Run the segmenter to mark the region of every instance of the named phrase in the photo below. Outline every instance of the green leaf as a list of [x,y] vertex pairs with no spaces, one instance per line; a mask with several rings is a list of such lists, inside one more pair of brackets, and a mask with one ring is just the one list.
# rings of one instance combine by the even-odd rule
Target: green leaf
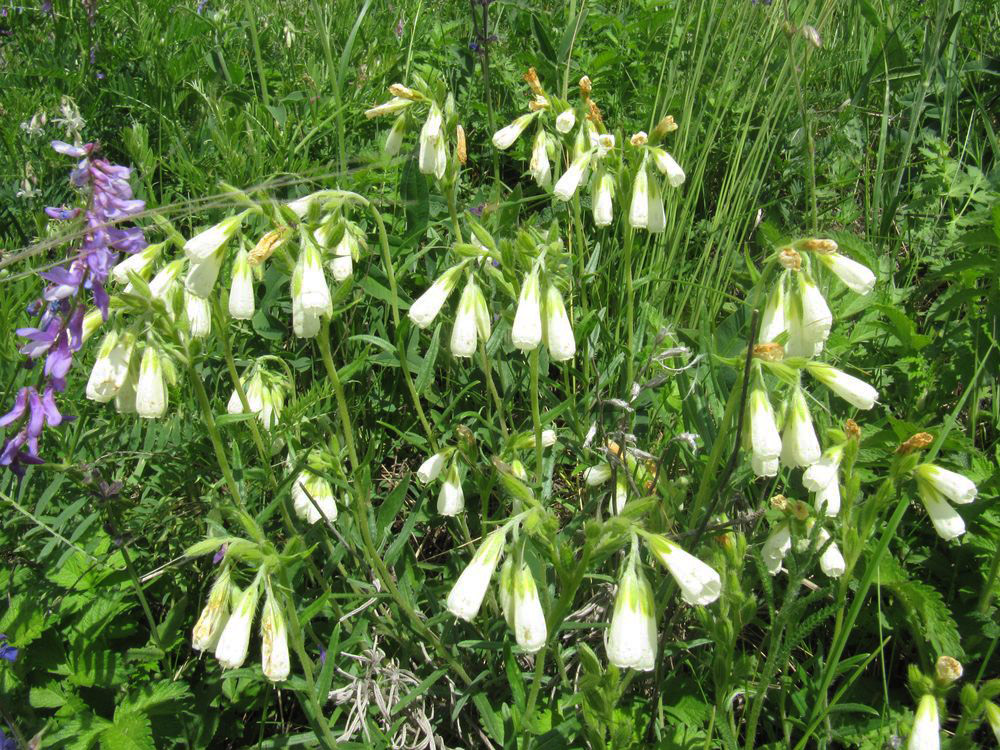
[[188,685],[183,682],[175,682],[164,681],[144,686],[134,695],[129,698],[126,705],[133,711],[140,711],[150,714],[162,713],[172,710],[170,705],[191,695]]
[[100,743],[102,750],[156,750],[153,742],[150,721],[146,715],[120,706],[115,712],[114,721],[112,725],[105,729],[100,738]]
[[404,214],[406,222],[406,242],[417,242],[425,236],[429,220],[430,211],[429,194],[427,180],[419,171],[417,156],[416,154],[405,162],[400,179],[400,185],[399,189],[404,208]]

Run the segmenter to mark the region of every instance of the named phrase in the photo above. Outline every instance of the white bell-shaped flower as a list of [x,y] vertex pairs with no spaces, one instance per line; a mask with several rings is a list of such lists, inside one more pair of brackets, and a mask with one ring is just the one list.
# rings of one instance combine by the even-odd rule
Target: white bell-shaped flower
[[390,157],[394,157],[399,153],[406,130],[406,116],[403,114],[397,117],[386,137],[384,148],[384,153]]
[[835,542],[831,541],[827,544],[830,539],[829,533],[824,529],[820,529],[817,538],[817,548],[823,550],[820,556],[820,566],[825,575],[836,578],[842,577],[846,570],[846,563],[839,548]]
[[453,266],[440,275],[433,283],[411,306],[408,312],[408,316],[414,324],[421,328],[425,328],[431,325],[456,284],[461,270],[461,266]]
[[798,281],[798,291],[797,298],[791,301],[789,307],[790,313],[788,323],[789,338],[786,347],[786,355],[792,357],[812,357],[818,355],[822,350],[831,330],[833,319],[832,314],[819,288],[808,278],[800,274]]
[[913,726],[907,744],[907,750],[940,750],[940,726],[937,701],[934,695],[928,693],[921,697],[915,716]]
[[549,285],[546,291],[545,307],[546,319],[546,343],[552,360],[556,362],[571,360],[575,355],[576,349],[574,333],[561,293],[554,285]]
[[340,240],[334,248],[334,258],[327,264],[336,282],[345,282],[353,273],[353,262],[357,247],[357,240],[349,229],[345,228]]
[[[249,379],[242,382],[250,413],[259,414],[263,407],[263,384],[262,377],[258,369]],[[228,402],[226,411],[230,414],[238,414],[243,413],[243,406],[238,392],[234,389]]]
[[757,476],[775,476],[778,471],[782,447],[782,441],[777,426],[774,412],[767,393],[763,388],[755,387],[750,393],[748,409],[749,413],[750,440],[752,452],[752,469]]
[[841,507],[841,500],[840,485],[839,481],[833,481],[816,491],[814,499],[814,505],[816,509],[823,512],[828,516],[832,517],[839,514]]
[[783,559],[791,549],[791,538],[790,527],[788,521],[782,521],[772,529],[762,548],[762,557],[768,572],[774,577],[782,568]]
[[572,108],[568,108],[559,114],[556,118],[555,127],[558,132],[564,134],[568,133],[572,130],[576,123],[576,117],[575,112]]
[[818,254],[819,261],[836,275],[845,285],[858,294],[867,295],[873,290],[876,280],[876,276],[868,267],[849,258],[837,252],[823,253]]
[[128,375],[135,338],[131,333],[125,332],[121,334],[111,330],[103,340],[86,386],[86,395],[88,399],[101,403],[109,402],[121,389]]
[[920,498],[931,520],[938,535],[946,541],[965,534],[966,528],[964,520],[950,504],[945,497],[930,482],[922,481],[918,478],[917,485]]
[[539,278],[538,270],[532,270],[525,278],[523,282],[512,328],[512,342],[515,347],[523,351],[529,351],[534,349],[540,344],[542,337],[542,329]]
[[661,233],[665,231],[666,227],[666,218],[664,202],[662,197],[659,179],[654,176],[649,180],[649,195],[647,225],[648,231],[652,233]]
[[320,316],[332,314],[331,297],[319,251],[312,242],[307,242],[301,250],[292,278],[291,290],[293,314],[293,327],[296,335],[300,337],[313,337],[319,332]]
[[262,643],[261,648],[262,671],[266,678],[273,682],[280,682],[286,680],[290,673],[290,661],[285,620],[280,607],[269,586],[262,611],[261,628]]
[[576,193],[583,179],[584,174],[588,168],[593,152],[587,151],[576,157],[554,186],[554,193],[557,198],[565,202],[571,200]]
[[509,627],[513,631],[515,626],[514,615],[514,580],[516,576],[516,571],[513,558],[508,556],[501,567],[498,585],[498,597],[502,613]]
[[338,513],[336,502],[332,486],[326,479],[307,469],[303,469],[299,474],[292,487],[293,507],[297,516],[309,524],[314,524],[324,519],[330,522],[336,521]]
[[416,475],[418,479],[422,484],[426,484],[434,480],[440,475],[446,464],[448,454],[444,452],[438,452],[426,459],[417,470]]
[[821,458],[821,451],[804,394],[800,387],[796,387],[791,394],[787,407],[783,434],[781,460],[783,464],[791,468],[810,466]]
[[656,624],[654,618],[654,598],[651,586],[633,562],[628,566],[619,583],[610,626],[605,637],[605,644],[609,662],[620,669],[630,668],[640,671],[651,671],[655,665],[657,646]]
[[865,410],[873,408],[878,397],[878,391],[867,383],[836,368],[822,363],[811,362],[806,365],[807,371],[814,377],[840,397],[857,408]]
[[955,503],[966,504],[974,501],[978,491],[974,482],[962,475],[930,463],[924,463],[914,468],[914,474],[917,479],[918,483],[926,483],[939,493]]
[[190,334],[193,338],[201,338],[209,335],[211,331],[211,306],[208,299],[192,294],[185,289],[184,297],[185,303],[185,314],[188,322]]
[[430,111],[420,134],[419,161],[420,172],[424,174],[432,174],[439,179],[443,177],[447,163],[447,155],[444,142],[443,119],[441,112],[436,103],[432,102],[430,106]]
[[649,180],[644,160],[640,165],[634,180],[629,216],[629,224],[634,229],[647,227],[649,222]]
[[111,274],[114,280],[120,284],[129,284],[129,273],[134,273],[144,278],[152,265],[161,253],[164,243],[150,244],[144,249],[127,257],[113,267]]
[[465,506],[464,495],[457,463],[453,463],[441,487],[438,497],[437,510],[440,515],[447,516],[456,516],[464,510]]
[[818,461],[807,467],[802,478],[803,484],[809,491],[818,492],[830,484],[838,482],[838,473],[843,454],[843,444],[837,444],[826,450]]
[[707,564],[684,550],[680,546],[663,536],[650,534],[643,536],[653,556],[666,567],[680,588],[683,600],[689,604],[703,606],[712,603],[720,596],[722,587],[720,575]]
[[194,264],[204,262],[214,255],[221,254],[224,247],[234,235],[239,228],[245,216],[245,211],[233,216],[228,217],[210,228],[205,230],[186,241],[183,250],[186,257]]
[[514,575],[513,584],[512,601],[515,637],[518,645],[528,653],[535,653],[540,650],[547,640],[547,629],[545,616],[534,579],[528,566],[524,563]]
[[220,248],[217,252],[199,261],[190,260],[184,282],[186,290],[192,294],[203,297],[208,297],[214,288],[217,279],[225,256],[225,248]]
[[666,178],[671,187],[678,187],[685,182],[686,176],[683,170],[673,157],[664,149],[656,147],[648,149],[652,155],[657,168]]
[[478,286],[474,279],[470,278],[466,285],[460,298],[450,343],[451,352],[455,357],[464,358],[472,357],[476,353],[478,328],[477,323],[477,296]]
[[601,463],[586,469],[583,474],[584,481],[589,486],[598,486],[607,482],[612,477],[612,467],[606,463]]
[[192,632],[192,647],[199,651],[214,650],[218,642],[229,616],[229,610],[232,593],[232,587],[229,566],[225,565],[216,579],[210,591],[207,603],[201,613]]
[[177,280],[186,262],[182,259],[177,259],[169,263],[157,272],[153,277],[149,283],[149,287],[151,294],[154,299],[166,300],[167,296]]
[[478,613],[490,581],[502,554],[506,536],[506,530],[502,528],[489,534],[477,550],[474,556],[452,588],[447,598],[446,607],[454,616],[470,622]]
[[783,274],[769,295],[762,314],[758,339],[759,343],[767,343],[775,341],[779,335],[788,330],[788,324],[786,316],[787,301],[785,287],[785,274]]
[[153,346],[147,345],[144,350],[140,366],[138,382],[136,388],[135,408],[139,416],[146,418],[159,418],[165,414],[168,402],[168,396],[167,389],[160,352]]
[[537,115],[533,112],[518,117],[511,123],[495,133],[492,138],[492,142],[495,147],[500,150],[505,150],[511,146],[520,136]]
[[259,597],[259,578],[257,578],[240,596],[234,609],[227,621],[219,638],[214,654],[224,669],[236,669],[242,666],[246,659],[248,651],[250,635]]
[[613,220],[613,199],[615,182],[613,176],[606,172],[602,172],[597,182],[596,189],[593,200],[593,215],[595,225],[599,227],[609,226]]
[[231,283],[228,300],[228,310],[231,317],[238,320],[248,320],[252,318],[255,312],[254,282],[253,275],[248,260],[248,253],[241,248],[233,264]]
[[550,184],[551,180],[551,166],[548,154],[548,137],[544,130],[539,129],[534,141],[533,145],[531,158],[529,166],[529,172],[539,187],[544,188]]

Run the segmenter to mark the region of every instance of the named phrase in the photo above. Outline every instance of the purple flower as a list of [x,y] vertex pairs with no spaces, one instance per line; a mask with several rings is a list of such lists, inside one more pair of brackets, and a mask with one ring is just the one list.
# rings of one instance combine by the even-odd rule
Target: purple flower
[[8,737],[1,728],[0,731],[0,750],[18,750],[17,741],[12,737]]
[[45,213],[52,219],[61,221],[74,219],[78,216],[81,210],[79,207],[71,209],[68,209],[64,207],[45,207]]
[[213,558],[213,564],[217,565],[221,563],[225,556],[228,549],[228,543],[225,543],[218,549]]
[[10,645],[9,645],[6,634],[0,634],[0,658],[8,661],[12,663],[17,660],[19,649]]

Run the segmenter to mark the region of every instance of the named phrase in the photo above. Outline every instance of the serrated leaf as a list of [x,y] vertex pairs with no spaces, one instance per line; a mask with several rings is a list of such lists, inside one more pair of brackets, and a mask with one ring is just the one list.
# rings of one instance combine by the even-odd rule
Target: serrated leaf
[[126,705],[134,711],[141,711],[151,715],[172,709],[169,704],[174,703],[190,695],[190,690],[187,684],[183,682],[175,682],[164,681],[144,686],[129,698]]
[[116,710],[113,724],[105,729],[100,738],[100,745],[103,750],[156,750],[153,742],[150,721],[148,717],[142,713],[120,707]]

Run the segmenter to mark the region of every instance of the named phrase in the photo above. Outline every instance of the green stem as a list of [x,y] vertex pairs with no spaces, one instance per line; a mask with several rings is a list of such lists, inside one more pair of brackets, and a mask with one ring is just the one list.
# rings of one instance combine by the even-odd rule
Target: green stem
[[481,339],[479,342],[479,352],[481,363],[487,383],[488,388],[493,398],[495,407],[501,430],[504,440],[509,439],[509,432],[504,418],[503,409],[503,403],[495,384],[492,375],[491,367],[484,343]]
[[624,250],[624,259],[626,283],[626,327],[627,341],[626,364],[627,381],[625,385],[626,393],[630,392],[632,386],[634,374],[634,306],[632,264],[632,255],[634,231],[626,222],[626,232]]
[[[795,61],[794,50],[794,35],[788,35],[788,50],[791,71],[804,134],[804,145],[807,175],[806,180],[811,218],[811,231],[815,233],[818,229],[818,208],[816,184],[815,157],[815,146],[811,130],[811,123],[803,92],[798,68]],[[785,9],[786,22],[789,22],[787,5]]]
[[1000,544],[995,551],[991,562],[989,571],[986,577],[984,586],[981,592],[977,610],[980,614],[985,614],[988,610],[994,593],[998,572],[1000,572]]
[[127,546],[123,541],[120,547],[125,565],[149,625],[152,637],[157,646],[163,653],[163,659],[166,659],[167,651],[160,637],[157,626],[150,607],[143,591],[141,583],[135,571]]
[[456,240],[459,243],[463,242],[463,236],[461,230],[457,208],[457,195],[459,183],[457,173],[454,182],[447,192],[447,199],[450,217]]
[[261,87],[262,98],[265,107],[269,107],[270,103],[265,72],[261,53],[255,19],[252,6],[249,0],[244,0],[244,5],[246,17],[250,32],[252,46],[259,80]]
[[333,387],[352,471],[355,480],[353,484],[355,501],[352,505],[352,511],[361,535],[366,560],[401,610],[408,618],[414,630],[432,644],[466,684],[471,684],[471,679],[458,661],[451,655],[437,636],[427,627],[401,593],[394,579],[379,554],[373,541],[369,524],[370,502],[367,492],[367,482],[360,481],[360,464],[356,450],[353,429],[343,387],[330,350],[330,321],[324,319],[318,342],[325,369]]
[[539,377],[539,353],[540,347],[536,347],[529,353],[530,379],[530,390],[532,421],[535,441],[536,480],[540,486],[543,480],[543,449],[541,436],[542,432],[539,403],[538,381]]

